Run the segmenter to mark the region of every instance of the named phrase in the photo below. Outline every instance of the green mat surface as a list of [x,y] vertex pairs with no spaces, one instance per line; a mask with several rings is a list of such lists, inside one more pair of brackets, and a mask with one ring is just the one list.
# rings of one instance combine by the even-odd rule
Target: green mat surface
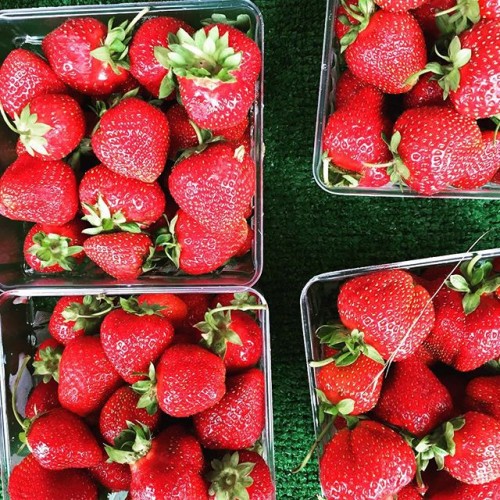
[[[265,267],[259,286],[270,303],[271,313],[275,446],[278,498],[314,499],[319,492],[316,460],[312,461],[300,475],[291,475],[290,470],[299,463],[313,439],[313,431],[304,358],[299,303],[300,291],[312,275],[340,269],[465,251],[475,239],[499,220],[499,201],[388,199],[331,196],[322,191],[312,179],[311,164],[325,9],[325,0],[262,0],[256,2],[263,12],[265,23],[265,137],[266,149],[265,172]],[[57,0],[2,0],[1,8],[11,8],[96,3],[91,1]],[[490,233],[477,248],[498,247],[498,234]]]

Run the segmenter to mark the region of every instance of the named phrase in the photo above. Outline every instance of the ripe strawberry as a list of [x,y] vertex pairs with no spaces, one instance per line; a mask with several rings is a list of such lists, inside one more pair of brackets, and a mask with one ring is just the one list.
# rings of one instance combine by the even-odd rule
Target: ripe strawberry
[[421,28],[427,41],[429,46],[433,46],[436,40],[442,36],[441,26],[442,27],[442,17],[435,17],[440,12],[446,10],[456,5],[456,0],[429,0],[421,5],[410,12],[417,21]]
[[59,383],[59,365],[63,350],[63,346],[53,338],[49,338],[41,343],[35,353],[33,361],[34,375],[43,376],[43,380],[46,384],[52,379]]
[[142,266],[150,252],[150,248],[153,244],[149,237],[142,233],[136,234],[125,232],[120,233],[104,234],[98,234],[87,239],[84,244],[84,248],[86,255],[108,274],[119,280],[127,280],[136,279],[142,272]]
[[466,389],[466,407],[471,410],[485,414],[500,420],[500,375],[495,376],[485,377],[477,377],[470,381]]
[[206,410],[193,416],[193,421],[196,434],[204,447],[210,449],[219,449],[236,450],[252,446],[260,436],[264,428],[265,422],[265,386],[264,375],[260,370],[252,368],[240,374],[229,376],[226,381],[227,391],[223,398],[218,403]]
[[58,341],[65,345],[75,339],[93,331],[93,330],[102,319],[104,315],[112,309],[113,305],[113,301],[105,296],[89,296],[73,296],[61,297],[56,304],[50,318],[48,327],[50,335]]
[[144,378],[151,363],[155,363],[172,341],[174,330],[170,321],[158,312],[158,307],[145,305],[139,306],[135,297],[128,300],[121,298],[120,302],[121,308],[111,311],[104,319],[100,328],[101,343],[105,353],[114,368],[127,383],[132,384]]
[[45,94],[63,93],[67,90],[65,85],[56,75],[45,61],[37,55],[25,49],[18,48],[11,51],[5,59],[0,68],[0,104],[12,119],[16,113],[20,114],[24,107],[37,96]]
[[386,11],[393,12],[405,12],[412,9],[415,9],[424,4],[427,0],[376,0],[375,3],[380,7]]
[[275,489],[269,468],[265,461],[259,454],[252,451],[241,450],[234,453],[224,455],[222,459],[214,459],[211,463],[212,470],[205,475],[206,479],[211,483],[209,490],[209,494],[211,499],[223,497],[230,498],[269,499],[274,497]]
[[77,220],[73,220],[64,225],[59,226],[44,224],[35,224],[26,235],[24,242],[23,250],[25,261],[33,270],[43,273],[55,273],[65,271],[72,271],[82,262],[85,257],[83,250],[83,244],[85,237],[81,232],[83,228],[83,224]]
[[426,365],[418,361],[409,359],[392,365],[388,378],[384,382],[379,400],[374,412],[376,417],[390,424],[401,428],[419,437],[423,437],[443,422],[452,417],[453,407],[452,399],[447,389]]
[[25,500],[32,499],[35,491],[37,500],[53,500],[60,497],[63,490],[65,500],[98,500],[98,494],[97,487],[86,471],[77,469],[67,469],[60,471],[48,470],[40,465],[33,455],[28,455],[18,464],[13,469],[9,478],[8,489],[9,498],[12,500]]
[[96,96],[108,95],[118,90],[129,78],[128,63],[125,58],[128,51],[127,39],[133,27],[146,11],[142,11],[135,19],[130,22],[123,23],[119,26],[113,27],[112,22],[106,25],[94,18],[69,18],[44,38],[42,44],[42,49],[55,73],[67,84],[81,93]]
[[162,89],[161,85],[169,70],[163,67],[155,57],[156,47],[162,47],[169,48],[168,40],[170,34],[175,34],[180,28],[184,29],[187,33],[192,34],[195,30],[184,22],[176,18],[162,16],[149,19],[144,22],[139,28],[134,35],[131,43],[129,52],[130,62],[130,71],[137,81],[155,97],[165,98],[169,96],[170,92],[166,93],[161,91]]
[[472,485],[459,482],[448,476],[447,481],[437,485],[435,488],[432,482],[426,497],[432,500],[497,500],[500,495],[500,479],[489,483],[478,485]]
[[351,72],[361,80],[377,87],[385,93],[396,94],[407,92],[415,84],[416,80],[408,81],[410,77],[425,67],[427,61],[425,41],[419,25],[411,15],[405,12],[396,13],[379,10],[370,16],[370,8],[361,14],[364,19],[362,23],[354,26],[340,41],[342,48],[345,52],[346,63]]
[[403,270],[385,270],[354,278],[343,284],[338,297],[338,310],[341,321],[348,328],[352,330],[356,329],[364,333],[364,339],[366,343],[374,347],[385,360],[390,357],[395,361],[399,361],[412,355],[429,333],[434,323],[434,311],[429,293],[421,286],[415,283],[411,275]]
[[206,227],[209,231],[226,230],[238,226],[246,211],[255,193],[255,163],[247,152],[243,149],[235,151],[229,146],[225,144],[210,145],[201,153],[192,155],[176,164],[171,173],[168,180],[169,191],[176,202],[183,211],[201,225]]
[[158,183],[147,183],[118,174],[102,165],[98,165],[87,171],[81,181],[79,188],[79,197],[85,215],[85,219],[96,227],[85,231],[89,234],[96,234],[102,230],[110,230],[116,227],[133,232],[149,226],[159,219],[165,210],[165,196]]
[[187,317],[176,329],[174,337],[174,343],[187,343],[196,344],[201,341],[201,332],[194,326],[204,319],[205,312],[210,308],[209,301],[210,297],[206,294],[199,294],[182,294],[182,299],[186,304],[188,309],[188,313]]
[[421,496],[418,488],[412,484],[405,486],[403,489],[398,492],[397,497],[398,500],[421,500],[423,496]]
[[188,307],[183,299],[184,295],[181,296],[168,293],[158,293],[154,294],[143,294],[138,296],[137,299],[139,306],[156,306],[159,308],[157,313],[169,320],[174,325],[178,325],[185,321],[188,316]]
[[[179,30],[174,38],[176,43],[170,43],[169,49],[157,50],[155,54],[160,63],[170,70],[169,75],[176,74],[181,99],[189,116],[199,127],[211,130],[227,128],[236,125],[244,120],[255,98],[255,83],[261,70],[261,55],[257,44],[237,29],[227,25],[217,24],[208,26],[196,32],[192,37],[184,30]],[[164,93],[168,94],[170,89],[165,88]]]
[[[337,110],[347,105],[356,104],[357,102],[356,97],[360,91],[371,86],[358,78],[347,68],[340,76],[336,82],[335,95],[335,109]],[[340,10],[343,7],[339,7]]]
[[75,217],[78,207],[77,189],[75,176],[71,168],[65,163],[61,161],[42,161],[32,157],[28,154],[24,154],[8,167],[0,179],[0,214],[11,219],[56,225],[64,225]]
[[52,470],[59,470],[73,468],[86,468],[99,464],[103,457],[103,452],[89,428],[80,418],[64,408],[56,408],[38,416],[29,426],[26,432],[26,439],[29,447],[35,458],[44,468]]
[[391,149],[395,156],[395,163],[392,168],[393,174],[391,178],[397,181],[398,177],[420,194],[431,195],[443,190],[466,174],[468,167],[469,158],[480,153],[482,146],[481,132],[475,120],[463,116],[450,107],[425,106],[407,110],[399,117],[394,126],[394,133],[391,142]]
[[130,467],[126,464],[121,464],[113,462],[109,462],[105,459],[99,464],[89,469],[90,474],[92,475],[94,479],[107,489],[113,492],[127,491],[130,487],[131,475]]
[[25,417],[31,420],[35,418],[38,415],[59,407],[60,405],[58,398],[58,383],[53,379],[46,383],[43,382],[34,387],[28,398],[25,409]]
[[151,415],[144,409],[136,407],[139,401],[139,395],[129,387],[125,386],[118,389],[112,394],[102,408],[99,417],[99,426],[100,432],[105,441],[113,445],[116,439],[122,431],[127,429],[127,422],[137,423],[141,423],[148,426],[152,432],[155,432],[159,424],[160,416],[159,411]]
[[404,94],[403,99],[404,108],[408,109],[425,106],[443,105],[443,92],[438,82],[432,74],[427,73],[421,76],[409,92]]
[[326,445],[319,464],[321,485],[328,500],[343,500],[347,498],[372,499],[384,499],[396,494],[413,479],[416,468],[415,459],[411,449],[401,436],[394,431],[376,422],[368,420],[362,420],[353,430],[346,428],[339,431]]
[[59,366],[59,388],[58,393],[60,402],[63,407],[81,416],[85,416],[99,409],[123,381],[108,360],[101,345],[99,338],[84,336],[74,340],[65,347]]
[[121,175],[149,183],[154,182],[162,172],[165,166],[169,145],[169,128],[167,119],[163,113],[153,105],[133,97],[128,97],[107,111],[102,116],[98,130],[94,133],[91,139],[92,149],[101,162],[111,170]]

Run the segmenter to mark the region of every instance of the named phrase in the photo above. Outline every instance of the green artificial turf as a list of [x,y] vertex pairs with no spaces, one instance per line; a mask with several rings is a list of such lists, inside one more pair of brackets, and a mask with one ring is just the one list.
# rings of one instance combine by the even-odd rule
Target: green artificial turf
[[[499,201],[390,199],[333,196],[321,191],[312,178],[311,165],[325,10],[325,0],[261,0],[256,2],[263,12],[265,23],[265,137],[266,149],[265,172],[265,267],[259,285],[270,304],[271,312],[275,448],[278,498],[314,499],[319,492],[316,460],[312,461],[302,473],[293,476],[289,471],[300,462],[313,439],[313,432],[303,348],[299,303],[300,291],[312,275],[340,269],[465,251],[478,236],[498,222]],[[55,0],[2,0],[1,7],[8,8],[95,3],[91,1]],[[498,234],[492,231],[476,248],[490,248],[498,245]]]

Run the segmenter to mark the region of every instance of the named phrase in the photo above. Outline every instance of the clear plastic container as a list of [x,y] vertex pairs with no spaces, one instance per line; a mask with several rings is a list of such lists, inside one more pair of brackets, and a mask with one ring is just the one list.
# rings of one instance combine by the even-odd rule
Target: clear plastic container
[[[50,315],[35,310],[32,297],[56,297],[70,295],[81,295],[89,293],[83,290],[74,290],[69,293],[65,290],[46,290],[35,288],[30,290],[16,291],[0,295],[0,356],[5,362],[0,374],[0,447],[1,489],[4,499],[8,499],[7,492],[8,479],[11,469],[22,458],[17,452],[20,446],[18,435],[20,428],[13,415],[11,407],[11,390],[20,362],[26,354],[31,354],[35,351],[33,345],[37,344],[48,335],[46,324]],[[270,468],[275,483],[273,421],[269,320],[269,311],[266,309],[257,311],[263,334],[263,354],[260,364],[265,376],[266,403],[265,426],[261,439],[264,457]],[[174,293],[182,296],[183,293],[219,293],[220,289],[211,290],[191,288],[185,290],[162,288],[161,293]],[[263,296],[254,289],[243,287],[232,287],[223,292],[251,292],[257,295],[261,304],[268,305]],[[18,402],[22,401],[22,396],[26,397],[30,386],[31,377],[25,380],[21,379],[20,389],[18,391]],[[158,289],[128,289],[127,294],[144,293],[159,293]],[[123,294],[113,289],[100,291],[111,296]],[[26,382],[26,392],[21,391]],[[114,496],[115,500],[124,497]]]
[[325,25],[317,113],[313,159],[313,176],[318,185],[328,193],[339,195],[397,197],[479,199],[500,199],[500,184],[490,183],[476,190],[461,190],[452,188],[431,196],[423,196],[405,187],[394,186],[389,184],[383,187],[374,188],[356,187],[335,187],[327,182],[328,177],[324,174],[323,158],[323,133],[330,115],[334,110],[334,98],[336,81],[338,73],[338,56],[335,46],[335,18],[339,2],[338,0],[327,0],[326,5]]
[[[74,6],[67,7],[0,10],[0,64],[12,49],[22,47],[40,52],[40,45],[44,36],[70,17],[92,16],[106,23],[113,16],[119,21],[132,18],[147,5],[150,9],[145,18],[156,16],[171,16],[179,18],[196,27],[201,27],[200,22],[215,13],[225,14],[229,18],[235,18],[240,14],[246,14],[250,17],[255,40],[263,54],[264,46],[264,28],[262,15],[257,7],[249,0],[190,0],[185,1],[134,3],[114,5]],[[251,135],[252,155],[256,163],[256,190],[252,223],[255,235],[251,252],[215,273],[209,275],[193,276],[172,272],[151,272],[126,285],[144,287],[155,285],[186,287],[201,286],[252,286],[260,277],[263,267],[263,157],[264,153],[263,138],[263,66],[257,84],[257,97],[252,109]],[[119,286],[116,280],[97,270],[79,275],[73,274],[45,276],[31,273],[24,265],[22,247],[27,228],[25,224],[9,220],[0,215],[0,289],[7,290],[36,286],[43,286],[52,288],[80,286],[95,287],[110,287]],[[0,175],[15,159],[15,135],[0,121]]]

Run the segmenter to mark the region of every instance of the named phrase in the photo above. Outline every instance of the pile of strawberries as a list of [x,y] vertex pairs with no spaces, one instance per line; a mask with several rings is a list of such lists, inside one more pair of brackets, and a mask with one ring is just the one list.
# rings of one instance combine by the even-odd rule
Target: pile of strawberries
[[494,0],[342,0],[337,13],[335,28],[340,54],[342,72],[336,84],[335,95],[335,110],[329,119],[323,135],[323,179],[328,186],[355,186],[376,188],[392,184],[407,187],[421,195],[431,195],[451,189],[474,190],[490,182],[500,184],[500,142],[495,140],[500,118],[500,1]]
[[244,255],[252,248],[253,232],[246,220],[251,217],[257,170],[250,153],[249,113],[256,96],[256,84],[261,68],[261,55],[257,44],[243,32],[229,24],[211,23],[197,31],[179,19],[155,16],[143,21],[147,8],[130,21],[114,26],[89,17],[68,19],[44,38],[41,48],[46,59],[24,48],[12,49],[0,68],[0,109],[7,126],[18,135],[17,158],[0,177],[0,214],[11,219],[35,223],[27,233],[23,251],[28,265],[37,272],[51,273],[84,269],[89,259],[116,279],[133,280],[143,272],[173,264],[184,273],[197,275],[213,272],[233,258]]
[[[259,441],[265,426],[265,376],[257,366],[262,355],[264,337],[255,312],[266,307],[257,303],[256,296],[246,293],[213,295],[199,294],[153,294],[119,299],[102,295],[65,297],[58,300],[48,323],[49,338],[38,347],[33,362],[34,373],[40,380],[28,397],[23,419],[14,409],[23,429],[21,438],[31,453],[12,469],[7,492],[12,500],[26,500],[36,492],[38,500],[52,500],[64,493],[64,498],[93,500],[102,492],[128,491],[131,499],[168,498],[203,499],[251,498],[268,499],[274,498],[274,486],[269,468],[259,453]],[[26,358],[13,390],[15,402],[17,385],[30,358]]]
[[[315,374],[321,432],[318,441],[324,445],[319,467],[321,484],[327,500],[364,499],[378,500],[427,498],[437,500],[493,500],[500,497],[500,378],[497,361],[500,357],[500,261],[495,272],[492,261],[475,258],[461,265],[458,272],[452,267],[431,267],[418,276],[399,269],[383,270],[352,278],[343,284],[338,292],[336,317],[341,321],[321,326],[316,332],[321,344],[321,358],[312,362]],[[338,431],[328,438],[333,424]]]

